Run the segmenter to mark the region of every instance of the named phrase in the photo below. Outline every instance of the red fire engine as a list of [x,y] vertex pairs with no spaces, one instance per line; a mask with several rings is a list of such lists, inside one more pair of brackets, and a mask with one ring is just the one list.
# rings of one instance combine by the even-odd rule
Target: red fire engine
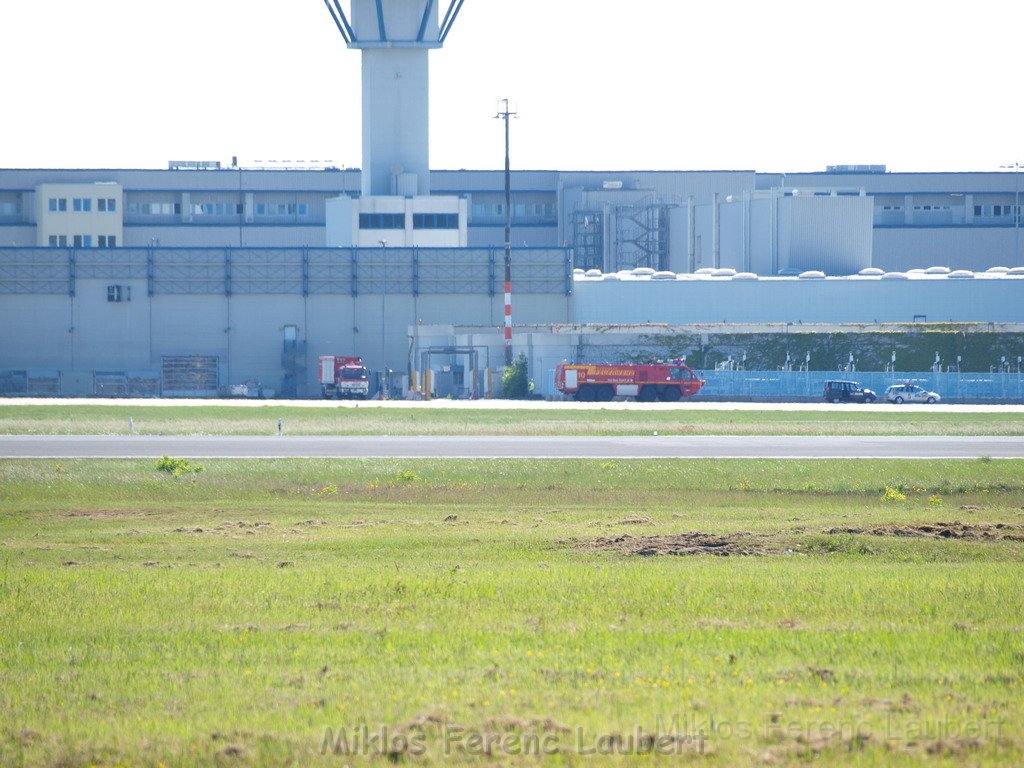
[[635,398],[640,401],[651,402],[658,400],[672,402],[695,395],[706,383],[679,359],[668,363],[640,364],[559,364],[556,369],[555,385],[558,390],[573,397],[578,401],[611,401],[615,396]]
[[347,356],[319,356],[319,380],[324,398],[348,398],[367,399],[369,385],[367,371],[359,357]]

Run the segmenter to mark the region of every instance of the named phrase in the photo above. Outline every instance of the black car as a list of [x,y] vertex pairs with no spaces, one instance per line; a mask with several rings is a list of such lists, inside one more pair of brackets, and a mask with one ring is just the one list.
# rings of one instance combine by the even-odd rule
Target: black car
[[859,382],[834,380],[825,382],[823,396],[824,401],[834,403],[847,402],[864,403],[876,402],[877,396],[872,390],[860,387]]

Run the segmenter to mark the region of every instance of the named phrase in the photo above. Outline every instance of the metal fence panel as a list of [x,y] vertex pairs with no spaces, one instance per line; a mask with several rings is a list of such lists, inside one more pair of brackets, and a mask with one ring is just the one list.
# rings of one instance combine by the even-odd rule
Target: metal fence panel
[[767,398],[822,398],[825,382],[831,380],[853,380],[874,391],[881,397],[889,386],[908,382],[918,385],[947,399],[991,400],[1024,399],[1024,375],[1019,373],[897,372],[777,371],[704,371],[699,374],[708,382],[702,392],[704,396]]

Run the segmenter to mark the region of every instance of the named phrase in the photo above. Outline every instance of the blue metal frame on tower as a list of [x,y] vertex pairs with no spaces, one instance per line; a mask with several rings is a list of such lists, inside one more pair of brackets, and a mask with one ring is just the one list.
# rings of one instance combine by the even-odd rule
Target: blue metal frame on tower
[[[350,45],[359,42],[348,19],[346,14],[338,0],[323,0],[346,44]],[[451,0],[439,27],[438,43],[443,43],[450,32],[466,0]],[[423,17],[415,43],[425,43],[425,37],[431,14],[437,0],[426,0]],[[379,40],[380,43],[393,43],[402,41],[388,41],[383,4],[383,0],[375,0],[377,13]]]
[[440,28],[439,40],[442,44],[452,28],[465,0],[452,0]]
[[[327,7],[346,44],[350,44],[356,40],[355,36],[344,12],[339,3],[339,0],[324,0]],[[333,1],[333,8],[331,4]]]
[[381,42],[387,42],[387,37],[382,0],[376,0],[376,5],[378,22],[379,38]]
[[417,42],[423,42],[429,20],[434,4],[434,0],[428,0],[417,36]]

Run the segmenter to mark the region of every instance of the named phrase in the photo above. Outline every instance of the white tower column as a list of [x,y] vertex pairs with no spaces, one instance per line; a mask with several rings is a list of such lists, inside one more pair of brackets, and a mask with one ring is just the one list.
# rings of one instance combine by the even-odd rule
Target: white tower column
[[[363,197],[402,194],[428,195],[430,191],[429,180],[429,165],[428,50],[408,49],[368,49],[362,51],[362,193]],[[407,175],[414,175],[415,186],[411,191],[399,183],[404,176],[406,186],[414,181]]]
[[[353,201],[341,200],[331,206],[328,221],[331,244],[359,246],[385,244],[389,247],[464,247],[467,243],[465,202],[454,196],[434,197],[430,195],[429,158],[429,50],[441,48],[466,0],[351,0],[351,24],[340,0],[323,0],[348,47],[362,51],[362,141],[361,198]],[[442,17],[439,5],[447,5]]]

